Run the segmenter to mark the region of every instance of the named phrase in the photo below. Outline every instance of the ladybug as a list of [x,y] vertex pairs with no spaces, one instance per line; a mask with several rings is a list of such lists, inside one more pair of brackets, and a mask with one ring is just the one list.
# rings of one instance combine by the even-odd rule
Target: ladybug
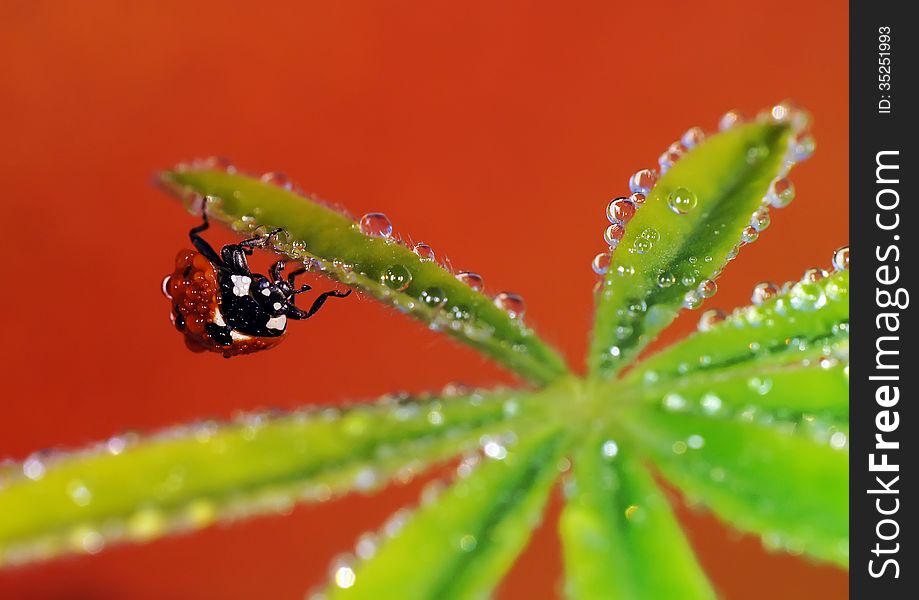
[[189,231],[189,237],[195,250],[181,250],[176,259],[175,271],[164,279],[163,292],[172,304],[171,319],[176,328],[184,334],[186,345],[194,352],[210,351],[224,354],[226,358],[272,348],[284,338],[288,319],[303,320],[313,316],[330,297],[343,298],[352,293],[333,290],[320,294],[307,311],[302,310],[294,304],[295,297],[312,289],[309,285],[295,286],[295,278],[307,270],[301,267],[287,273],[286,278],[282,276],[286,263],[282,260],[275,262],[269,269],[269,277],[251,272],[247,260],[255,248],[264,248],[279,229],[262,236],[223,246],[219,255],[200,234],[209,228],[208,216],[203,213],[203,223]]

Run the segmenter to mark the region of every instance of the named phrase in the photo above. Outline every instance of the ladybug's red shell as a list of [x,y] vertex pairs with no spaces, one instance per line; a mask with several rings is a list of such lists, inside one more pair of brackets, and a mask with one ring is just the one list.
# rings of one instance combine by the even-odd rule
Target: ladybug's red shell
[[247,354],[270,348],[278,344],[284,337],[265,337],[253,336],[231,331],[232,344],[220,344],[207,333],[208,324],[225,325],[220,306],[220,289],[214,267],[206,257],[198,252],[190,250],[181,250],[177,256],[174,272],[164,280],[163,291],[172,304],[171,318],[177,329],[184,334],[187,346],[193,351],[198,352],[210,351],[221,353],[226,357]]

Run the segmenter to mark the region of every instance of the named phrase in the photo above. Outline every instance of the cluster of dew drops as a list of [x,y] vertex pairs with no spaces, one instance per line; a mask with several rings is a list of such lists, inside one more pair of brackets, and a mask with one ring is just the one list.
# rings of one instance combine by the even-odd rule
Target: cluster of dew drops
[[[796,163],[810,158],[815,149],[815,142],[809,131],[810,120],[807,114],[787,101],[757,115],[756,122],[790,123],[793,131],[779,174],[772,181],[760,207],[751,214],[749,225],[744,228],[739,239],[727,256],[729,261],[735,258],[742,247],[755,241],[771,222],[769,208],[782,208],[789,205],[795,198],[795,188],[787,174]],[[706,133],[702,128],[695,126],[689,129],[660,156],[658,169],[646,168],[633,173],[628,182],[630,195],[615,198],[606,206],[606,215],[609,222],[602,237],[608,249],[595,255],[591,265],[594,272],[601,277],[606,276],[611,265],[613,252],[617,250],[631,220],[645,202],[661,175],[665,173],[683,157],[705,139]],[[687,287],[696,285],[684,294],[683,306],[688,309],[697,309],[717,292],[716,279],[721,272],[712,273],[711,278],[699,281],[694,270],[680,279]],[[682,216],[691,213],[698,205],[697,194],[684,187],[679,187],[668,193],[667,204],[673,213]],[[649,252],[661,235],[655,228],[645,228],[634,240],[627,252],[641,254]],[[719,120],[718,131],[726,131],[745,122],[740,112],[732,109]],[[677,282],[677,275],[661,272],[658,276],[658,286],[666,289]],[[749,149],[747,159],[751,164],[764,158],[765,148],[754,147]],[[618,273],[624,276],[633,274],[633,270],[623,263],[618,268]],[[595,289],[599,291],[604,284],[601,280]],[[702,259],[710,263],[712,258],[707,256]],[[699,258],[694,257],[689,262],[698,262]]]
[[[402,243],[401,239],[394,236],[393,226],[390,220],[384,213],[372,212],[363,215],[357,222],[357,227],[365,235],[390,241],[394,243]],[[522,297],[514,292],[502,291],[493,297],[494,304],[514,319],[522,319],[526,309],[525,303]],[[412,283],[412,273],[403,265],[393,265],[386,269],[381,277],[381,283],[396,291],[405,291]],[[439,308],[445,305],[448,299],[444,291],[437,287],[422,289],[418,298],[425,304],[434,308]],[[484,292],[484,281],[480,274],[470,271],[460,271],[455,274],[456,279],[476,292]],[[422,262],[436,262],[436,255],[431,246],[425,243],[410,243],[406,244]],[[440,265],[451,271],[449,261]]]
[[[427,243],[404,240],[395,233],[391,220],[382,212],[369,212],[356,219],[341,206],[325,202],[310,195],[311,199],[319,202],[354,221],[353,226],[366,236],[381,239],[389,243],[406,245],[422,262],[437,264],[453,274],[457,280],[476,292],[484,292],[484,280],[480,274],[470,271],[454,271],[449,259],[439,262],[434,250]],[[404,264],[393,264],[383,270],[379,277],[379,283],[392,292],[405,292],[412,284],[413,274]],[[522,295],[509,291],[501,291],[492,297],[493,304],[522,325],[526,305]],[[219,157],[211,157],[177,166],[178,171],[204,169],[236,173],[240,172],[229,160]],[[417,300],[430,309],[445,309],[450,303],[447,293],[441,287],[431,286],[417,292]],[[271,240],[275,249],[285,253],[295,259],[301,258],[306,252],[305,245],[299,241],[292,240],[287,232],[282,232]],[[307,195],[284,174],[277,172],[267,172],[259,177],[260,181],[303,196]],[[257,215],[244,215],[232,223],[232,228],[239,232],[254,232],[267,236],[271,229],[264,227],[256,228]],[[461,328],[472,316],[468,307],[452,305],[447,308],[446,313],[450,326],[455,329]],[[329,266],[345,273],[342,281],[347,284],[356,283],[355,279],[347,277],[351,266],[334,262]],[[314,270],[328,270],[323,261],[313,260],[304,265]],[[209,209],[220,210],[220,198],[210,197],[205,200]],[[415,307],[415,303],[395,300],[396,307],[408,311]],[[186,204],[191,206],[202,200],[193,193],[186,193]]]

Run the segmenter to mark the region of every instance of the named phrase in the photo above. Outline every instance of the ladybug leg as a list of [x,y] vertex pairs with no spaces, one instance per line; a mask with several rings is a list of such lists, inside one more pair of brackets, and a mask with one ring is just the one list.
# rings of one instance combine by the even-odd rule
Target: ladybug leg
[[286,266],[286,261],[282,260],[279,260],[270,267],[269,271],[272,281],[277,282],[281,282],[282,273]]
[[[297,269],[288,273],[287,277],[287,281],[291,288],[295,288],[295,279],[297,276],[307,272],[307,268],[301,267]],[[293,292],[294,295],[309,291],[312,289],[310,285],[304,284],[297,290]]]
[[292,319],[300,320],[309,318],[319,311],[329,297],[343,298],[351,295],[351,290],[344,292],[336,290],[332,290],[319,295],[315,300],[310,308],[305,312],[292,304],[288,304],[287,312],[287,316]]
[[209,222],[206,212],[202,211],[203,223],[198,226],[193,228],[189,231],[189,235],[191,242],[198,252],[199,252],[212,263],[219,266],[223,264],[221,258],[214,249],[200,234],[209,228]]
[[272,238],[282,231],[284,229],[278,228],[271,231],[266,235],[258,236],[241,241],[238,245],[242,247],[247,254],[251,256],[253,248],[263,248],[267,246]]

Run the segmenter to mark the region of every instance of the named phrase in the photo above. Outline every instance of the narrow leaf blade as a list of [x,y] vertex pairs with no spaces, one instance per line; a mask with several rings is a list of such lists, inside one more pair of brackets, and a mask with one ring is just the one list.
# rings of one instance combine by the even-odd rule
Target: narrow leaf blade
[[744,230],[750,226],[753,213],[760,209],[774,179],[785,174],[792,163],[789,158],[792,137],[799,132],[791,121],[775,122],[769,121],[739,126],[710,137],[691,150],[658,180],[642,205],[625,227],[625,233],[614,252],[597,299],[597,308],[589,364],[592,373],[610,378],[622,369],[673,319],[685,304],[695,308],[714,291],[713,281],[743,243]]
[[498,460],[488,460],[467,477],[460,479],[435,502],[421,507],[395,536],[385,541],[373,558],[356,566],[353,578],[333,582],[328,592],[329,598],[370,598],[376,600],[412,598],[436,598],[440,600],[486,597],[522,549],[538,521],[552,486],[558,474],[557,463],[564,449],[564,437],[554,432],[544,432],[521,441]]
[[218,519],[233,519],[259,513],[285,511],[296,501],[321,501],[350,490],[370,491],[386,483],[392,476],[408,477],[431,463],[476,447],[480,436],[519,425],[539,398],[507,392],[477,393],[455,397],[380,402],[341,409],[306,410],[284,415],[247,415],[230,424],[202,423],[136,439],[131,436],[116,437],[89,450],[50,457],[33,455],[0,482],[0,565],[40,559],[68,551],[96,553],[105,544],[122,540],[147,541],[174,531],[203,527]]
[[560,522],[566,569],[566,589],[570,598],[598,598],[627,600],[649,598],[715,599],[715,594],[697,561],[666,499],[644,467],[612,440],[594,438],[575,457],[574,478]]
[[422,321],[430,327],[472,346],[521,376],[539,383],[547,383],[568,372],[563,359],[522,322],[522,315],[498,307],[493,299],[477,291],[431,260],[426,260],[392,238],[366,236],[351,218],[319,202],[284,188],[233,172],[209,169],[186,168],[162,173],[161,181],[166,189],[185,199],[207,197],[208,215],[247,235],[261,226],[268,230],[281,227],[287,234],[273,238],[275,250]]
[[[844,566],[848,565],[848,451],[845,442],[848,429],[814,423],[752,422],[743,416],[719,418],[713,416],[674,412],[659,408],[643,410],[630,416],[628,434],[638,441],[665,476],[687,494],[690,500],[703,503],[729,523],[742,530],[759,534],[767,547],[807,555]],[[807,432],[795,431],[799,426]]]
[[699,372],[716,371],[725,367],[744,364],[752,367],[771,361],[795,360],[796,356],[812,352],[816,348],[829,347],[825,354],[836,344],[848,340],[849,304],[849,272],[844,270],[814,282],[804,280],[787,284],[785,291],[759,305],[751,305],[735,310],[724,320],[705,331],[699,331],[641,362],[624,379],[629,382],[643,381],[648,383],[669,381]]

